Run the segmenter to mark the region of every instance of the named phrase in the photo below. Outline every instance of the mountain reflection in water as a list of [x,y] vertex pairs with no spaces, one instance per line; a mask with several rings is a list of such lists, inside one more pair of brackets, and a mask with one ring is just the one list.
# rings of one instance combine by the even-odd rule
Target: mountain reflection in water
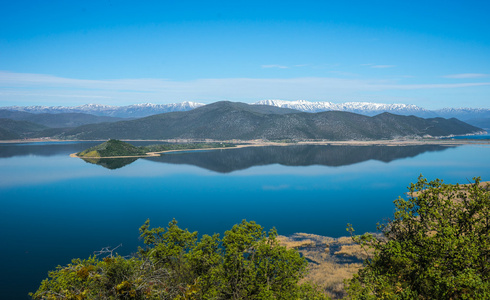
[[130,164],[137,160],[139,158],[82,158],[85,162],[102,166],[102,167],[113,170],[114,169],[118,169]]
[[[319,165],[335,167],[350,165],[370,160],[376,160],[386,162],[409,157],[413,157],[426,152],[443,151],[454,146],[429,145],[409,146],[356,146],[295,145],[291,146],[279,146],[253,147],[219,150],[179,152],[163,154],[159,157],[141,158],[152,161],[163,163],[192,165],[209,170],[221,173],[228,173],[239,170],[243,170],[255,166],[278,164],[288,166],[304,166]],[[115,169],[133,162],[137,159],[127,159],[117,158],[115,159],[102,159],[98,162],[90,161],[106,168]]]

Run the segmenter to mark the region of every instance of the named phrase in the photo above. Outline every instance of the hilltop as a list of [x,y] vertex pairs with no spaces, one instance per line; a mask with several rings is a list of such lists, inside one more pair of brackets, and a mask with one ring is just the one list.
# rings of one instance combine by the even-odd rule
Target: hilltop
[[77,156],[84,158],[97,158],[104,157],[127,156],[139,156],[146,155],[146,152],[140,148],[124,142],[117,140],[111,139],[97,146],[92,147],[81,152],[77,153]]

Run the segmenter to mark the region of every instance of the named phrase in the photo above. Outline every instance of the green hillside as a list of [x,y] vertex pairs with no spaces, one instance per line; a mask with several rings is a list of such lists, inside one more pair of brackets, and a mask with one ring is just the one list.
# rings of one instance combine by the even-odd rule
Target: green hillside
[[76,154],[80,157],[89,157],[93,158],[100,157],[129,156],[139,156],[147,154],[142,148],[136,147],[132,145],[118,140],[110,139],[108,141],[96,146],[90,148]]

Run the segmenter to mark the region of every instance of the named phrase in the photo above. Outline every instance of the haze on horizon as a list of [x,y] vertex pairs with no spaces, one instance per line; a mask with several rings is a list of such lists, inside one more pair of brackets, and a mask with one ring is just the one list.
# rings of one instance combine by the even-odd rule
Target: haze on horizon
[[20,1],[2,2],[0,20],[0,106],[23,105],[58,105],[71,106],[93,103],[112,105],[126,105],[147,102],[161,104],[188,101],[206,103],[227,100],[250,103],[266,99],[344,102],[358,101],[412,104],[429,109],[448,107],[473,107],[490,108],[490,20],[487,15],[490,3],[483,1],[414,1],[408,2],[378,1],[374,2],[356,1],[260,1],[115,1]]

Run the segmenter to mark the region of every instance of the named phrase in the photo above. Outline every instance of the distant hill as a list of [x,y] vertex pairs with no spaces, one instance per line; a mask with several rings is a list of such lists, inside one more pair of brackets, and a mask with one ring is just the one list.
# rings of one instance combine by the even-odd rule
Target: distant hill
[[2,109],[0,109],[0,118],[6,118],[19,121],[27,121],[38,124],[53,128],[71,127],[75,127],[88,124],[107,122],[114,122],[124,120],[121,118],[110,117],[104,116],[98,116],[82,113],[57,113],[59,114],[47,113],[35,114],[22,111],[13,111]]
[[41,131],[48,127],[41,125],[25,121],[18,121],[4,118],[0,118],[0,140],[6,140],[21,139],[29,136],[33,133]]
[[374,116],[384,112],[387,112],[399,115],[414,116],[426,118],[440,117],[445,118],[456,118],[474,126],[480,127],[484,119],[486,123],[490,122],[490,109],[478,108],[445,108],[437,110],[428,110],[415,105],[405,104],[388,104],[365,102],[347,102],[343,103],[321,102],[313,102],[302,100],[295,101],[273,100],[261,100],[253,104],[258,105],[268,105],[278,107],[288,108],[311,113],[326,111],[341,111],[352,112],[369,116]]
[[466,122],[472,125],[485,129],[486,131],[490,131],[490,117],[488,118],[476,118],[467,120]]
[[52,114],[67,113],[81,113],[90,114],[98,116],[106,116],[124,118],[139,118],[157,114],[178,111],[187,111],[205,105],[201,103],[189,102],[181,102],[183,103],[161,104],[154,104],[148,103],[125,106],[116,106],[96,104],[89,104],[71,107],[65,106],[18,106],[0,107],[0,109],[15,111],[19,111],[39,114],[40,113],[48,113]]
[[76,154],[84,159],[84,157],[89,158],[112,157],[117,156],[137,156],[144,155],[147,153],[140,148],[124,142],[117,140],[111,139],[101,144],[90,148]]
[[293,101],[277,100],[263,100],[254,103],[254,105],[266,105],[293,109],[305,112],[313,113],[327,111],[343,111],[356,113],[370,116],[374,116],[384,112],[388,112],[400,115],[414,115],[420,117],[439,117],[435,112],[414,105],[404,104],[387,104],[364,102],[347,102],[343,103],[321,102],[313,102],[302,100]]
[[478,108],[446,108],[442,109],[433,111],[436,112],[438,116],[446,118],[457,118],[461,120],[479,119],[486,118],[490,118],[490,109]]
[[185,112],[176,112],[161,114],[134,120],[111,123],[85,125],[76,128],[44,131],[38,136],[87,140],[92,139],[176,139],[216,139],[220,140],[235,139],[247,140],[254,139],[280,140],[285,139],[369,140],[380,139],[390,139],[402,137],[442,136],[466,134],[480,131],[481,129],[455,119],[432,118],[424,119],[413,116],[402,116],[386,113],[372,117],[346,112],[333,111],[314,113],[305,113],[283,108],[223,101],[214,103]]

